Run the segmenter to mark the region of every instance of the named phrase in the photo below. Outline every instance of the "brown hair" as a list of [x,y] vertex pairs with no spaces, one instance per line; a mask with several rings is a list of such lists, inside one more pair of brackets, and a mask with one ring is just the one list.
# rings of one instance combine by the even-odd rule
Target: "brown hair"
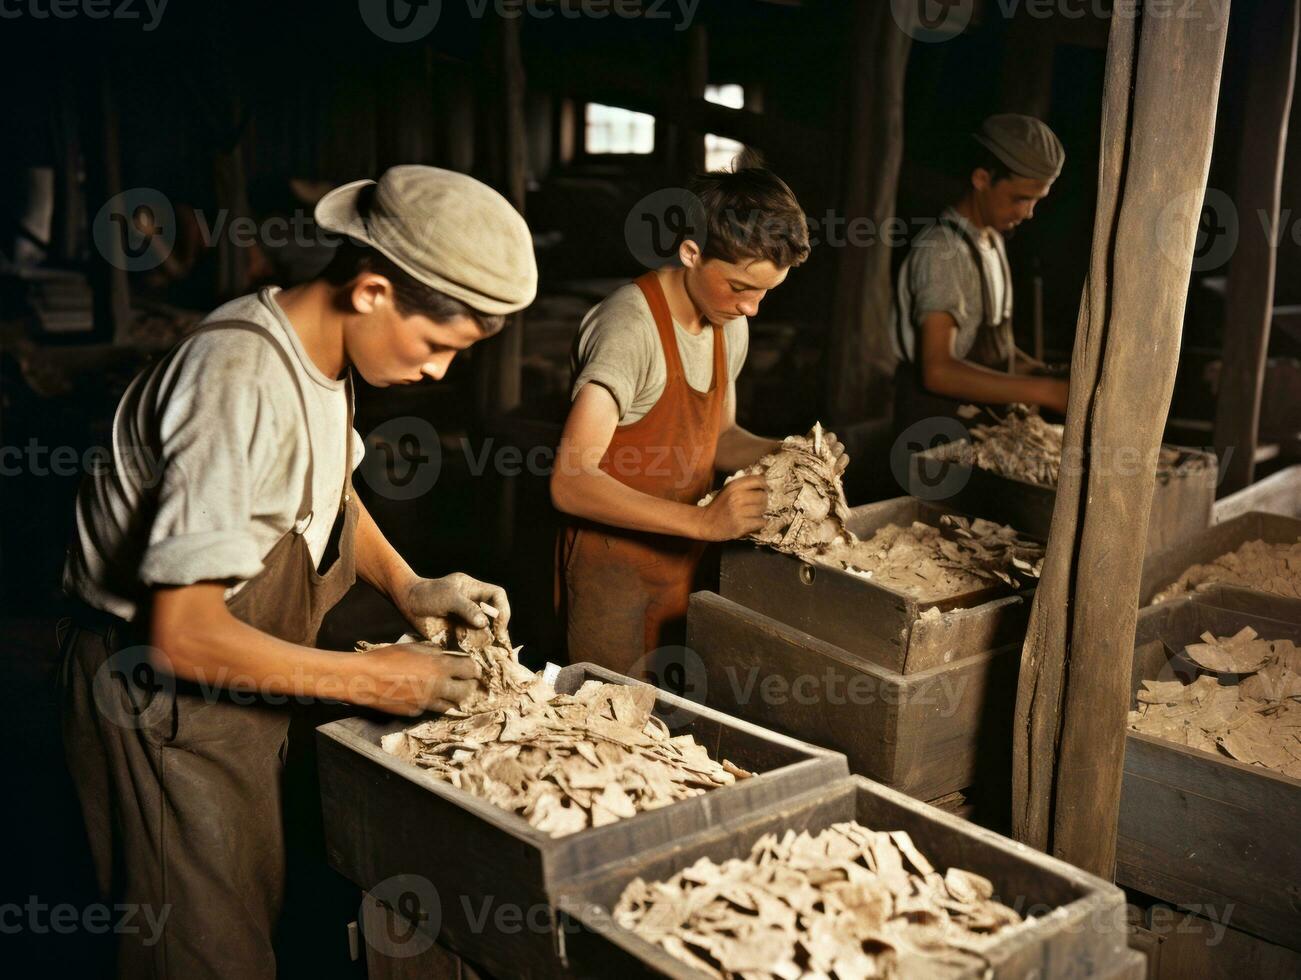
[[767,259],[780,268],[799,266],[810,253],[808,229],[804,214],[790,188],[772,172],[758,167],[746,167],[733,171],[717,171],[697,175],[688,186],[703,208],[703,223],[706,230],[702,250],[703,256],[730,262],[746,259]]
[[483,313],[452,297],[417,280],[377,249],[346,237],[338,246],[329,264],[320,276],[333,286],[344,286],[358,275],[372,273],[384,276],[393,285],[395,305],[402,316],[423,315],[441,323],[459,316],[466,316],[476,321],[485,337],[495,334],[504,326],[505,316]]

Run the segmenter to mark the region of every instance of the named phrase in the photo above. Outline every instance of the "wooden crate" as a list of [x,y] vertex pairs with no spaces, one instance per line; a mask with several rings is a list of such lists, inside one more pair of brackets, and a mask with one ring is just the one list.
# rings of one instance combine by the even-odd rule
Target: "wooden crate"
[[853,819],[875,830],[905,830],[937,868],[960,867],[991,879],[997,898],[1023,913],[1035,913],[1035,921],[1017,928],[988,951],[995,978],[1135,977],[1136,959],[1127,948],[1123,893],[1119,888],[1062,862],[862,778],[854,777],[658,850],[644,852],[615,867],[571,881],[560,889],[561,936],[565,960],[579,977],[664,977],[692,980],[705,976],[651,943],[614,923],[609,913],[631,879],[664,880],[703,857],[719,862],[747,855],[755,841],[765,833],[818,832],[832,824]]
[[687,646],[705,663],[706,701],[712,707],[846,754],[852,770],[923,800],[935,799],[1007,770],[1020,645],[966,657],[917,673],[901,674],[710,592],[699,592],[690,597]]
[[[909,492],[924,498],[933,496],[937,472],[943,472],[945,484],[953,483],[958,488],[943,502],[963,512],[1008,524],[1028,535],[1046,540],[1049,534],[1055,501],[1055,488],[1049,488],[1002,476],[980,468],[935,458],[936,448],[911,455],[909,467]],[[1168,447],[1179,451],[1182,461],[1202,457],[1204,469],[1181,475],[1168,472],[1158,472],[1150,514],[1145,554],[1152,554],[1175,546],[1210,525],[1217,481],[1217,464],[1213,454],[1181,447]]]
[[1145,976],[1150,980],[1221,980],[1301,977],[1301,953],[1266,941],[1233,927],[1233,909],[1212,909],[1214,919],[1199,915],[1139,896],[1132,896],[1131,913],[1141,920],[1130,937],[1132,946],[1137,935],[1147,951],[1148,962]]
[[[897,673],[917,673],[974,654],[1018,642],[1024,637],[1032,588],[1019,593],[1001,584],[937,602],[923,602],[891,588],[831,566],[808,564],[790,555],[739,542],[724,549],[721,561],[720,595]],[[906,527],[916,521],[938,527],[941,516],[952,510],[908,496],[853,508],[848,528],[863,539],[890,523]],[[936,607],[942,612],[939,620],[920,620],[922,611]]]
[[[415,719],[357,716],[318,728],[319,762],[327,852],[332,866],[364,890],[384,895],[383,882],[409,874],[422,886],[406,890],[421,907],[418,914],[406,913],[445,945],[494,973],[514,977],[553,976],[556,965],[549,897],[557,882],[765,807],[843,777],[848,772],[843,756],[759,728],[668,693],[657,691],[656,714],[666,721],[674,735],[691,734],[717,759],[727,758],[758,776],[603,827],[555,839],[530,826],[525,819],[433,778],[429,773],[380,749],[380,737],[416,723]],[[621,684],[639,683],[589,663],[564,667],[554,685],[560,693],[573,693],[588,679]],[[432,893],[429,910],[420,896]]]
[[1213,510],[1213,523],[1221,523],[1253,511],[1275,514],[1291,517],[1301,517],[1301,464],[1297,464],[1279,471],[1217,501]]
[[1257,539],[1272,543],[1291,543],[1301,539],[1301,519],[1257,512],[1249,512],[1233,519],[1207,527],[1179,545],[1146,557],[1140,589],[1140,606],[1148,605],[1155,595],[1175,581],[1191,566],[1209,562],[1222,555],[1235,550],[1246,542]]
[[[1301,945],[1301,780],[1136,732],[1128,732],[1118,832],[1116,881],[1182,907],[1232,908],[1232,926],[1298,950]],[[1208,629],[1224,636],[1249,625],[1265,638],[1287,638],[1301,643],[1301,602],[1242,590],[1223,589],[1178,599],[1141,611],[1137,628],[1132,683],[1134,693],[1145,679],[1174,677],[1169,658]]]

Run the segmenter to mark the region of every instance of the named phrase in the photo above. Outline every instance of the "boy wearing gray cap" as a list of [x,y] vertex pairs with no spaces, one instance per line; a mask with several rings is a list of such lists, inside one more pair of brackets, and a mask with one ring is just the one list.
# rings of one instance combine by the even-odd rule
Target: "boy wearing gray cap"
[[289,721],[287,697],[337,699],[405,716],[446,709],[475,690],[478,670],[467,658],[429,653],[427,646],[395,645],[360,654],[318,650],[314,645],[322,618],[359,576],[387,596],[418,630],[428,617],[454,615],[477,627],[489,624],[478,602],[494,605],[504,631],[510,610],[503,590],[458,573],[441,579],[420,578],[390,545],[353,491],[351,476],[364,451],[352,422],[352,371],[378,387],[441,378],[456,354],[502,328],[504,315],[526,307],[535,296],[537,275],[530,233],[523,219],[501,195],[466,175],[422,166],[402,166],[329,192],[315,209],[319,227],[346,237],[321,277],[287,289],[269,288],[226,304],[129,386],[114,417],[112,470],[90,473],[78,494],[76,531],[65,569],[65,588],[80,604],[63,642],[61,687],[65,747],[86,822],[99,887],[106,902],[132,902],[160,917],[157,931],[117,936],[116,971],[128,977],[274,977],[272,938],[285,886],[279,783]]
[[1045,367],[1015,347],[1012,328],[1012,285],[1003,236],[1033,216],[1036,204],[1047,196],[1064,163],[1064,148],[1054,133],[1040,120],[1025,115],[1005,114],[988,117],[969,141],[963,168],[965,190],[960,200],[942,213],[938,222],[919,235],[899,272],[896,295],[894,346],[900,361],[895,380],[895,424],[898,431],[923,418],[952,414],[963,401],[988,404],[1031,403],[1065,413],[1068,387],[1065,380],[1028,374]]

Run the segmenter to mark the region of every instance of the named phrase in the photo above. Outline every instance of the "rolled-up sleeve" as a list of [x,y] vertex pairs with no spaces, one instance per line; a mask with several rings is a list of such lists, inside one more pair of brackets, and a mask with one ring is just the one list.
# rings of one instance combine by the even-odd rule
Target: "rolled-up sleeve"
[[213,345],[202,358],[181,358],[157,394],[158,439],[160,443],[157,502],[138,574],[145,585],[186,585],[202,581],[248,580],[263,568],[258,543],[251,532],[253,440],[277,439],[277,423],[270,403],[258,381],[266,374],[266,342],[232,343],[229,336],[218,346],[209,335],[193,342]]
[[576,342],[573,361],[574,381],[571,390],[571,400],[576,398],[584,385],[595,382],[610,391],[617,404],[620,421],[629,412],[639,391],[643,390],[648,384],[655,351],[648,339],[657,343],[657,338],[640,327],[626,309],[617,305],[607,309],[603,303],[591,311],[583,322]]

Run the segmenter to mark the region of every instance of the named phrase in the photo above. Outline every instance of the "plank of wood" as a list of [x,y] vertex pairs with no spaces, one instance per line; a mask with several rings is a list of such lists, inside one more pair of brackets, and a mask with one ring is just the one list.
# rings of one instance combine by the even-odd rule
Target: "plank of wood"
[[1230,264],[1225,304],[1225,338],[1215,423],[1215,444],[1225,470],[1221,490],[1230,493],[1250,485],[1253,480],[1263,391],[1273,309],[1284,160],[1295,83],[1298,36],[1301,26],[1301,4],[1296,0],[1281,0],[1250,6],[1247,77],[1242,96],[1243,114],[1242,133],[1238,146],[1234,202],[1240,213],[1258,219],[1245,223]]
[[[1021,668],[1015,726],[1013,828],[1017,838],[1109,878],[1114,868],[1132,648],[1143,553],[1131,543],[1146,539],[1155,483],[1155,464],[1172,392],[1200,205],[1208,173],[1227,25],[1227,10],[1211,0],[1190,0],[1184,17],[1112,17],[1105,86],[1100,183],[1092,256],[1075,343],[1063,454],[1085,464],[1065,469],[1060,479],[1044,571],[1034,601]],[[1151,466],[1120,467],[1115,462],[1135,452]]]
[[897,673],[713,593],[703,592],[692,595],[688,615],[688,644],[707,666],[707,701],[711,706],[847,755],[850,769],[925,800],[966,788],[1003,770],[1009,749],[1012,681],[1016,668],[1016,647],[973,655],[911,675]]
[[1223,523],[1253,511],[1269,513],[1291,517],[1301,517],[1301,463],[1279,471],[1217,501],[1213,511],[1213,523]]
[[[895,217],[897,186],[903,151],[904,82],[912,38],[899,27],[888,3],[850,4],[850,69],[845,100],[848,110],[844,132],[843,209],[848,220],[868,219],[879,229]],[[888,411],[889,402],[874,397],[890,379],[894,366],[891,341],[893,292],[890,245],[879,236],[865,246],[840,249],[825,360],[827,417],[837,421],[862,419]]]

